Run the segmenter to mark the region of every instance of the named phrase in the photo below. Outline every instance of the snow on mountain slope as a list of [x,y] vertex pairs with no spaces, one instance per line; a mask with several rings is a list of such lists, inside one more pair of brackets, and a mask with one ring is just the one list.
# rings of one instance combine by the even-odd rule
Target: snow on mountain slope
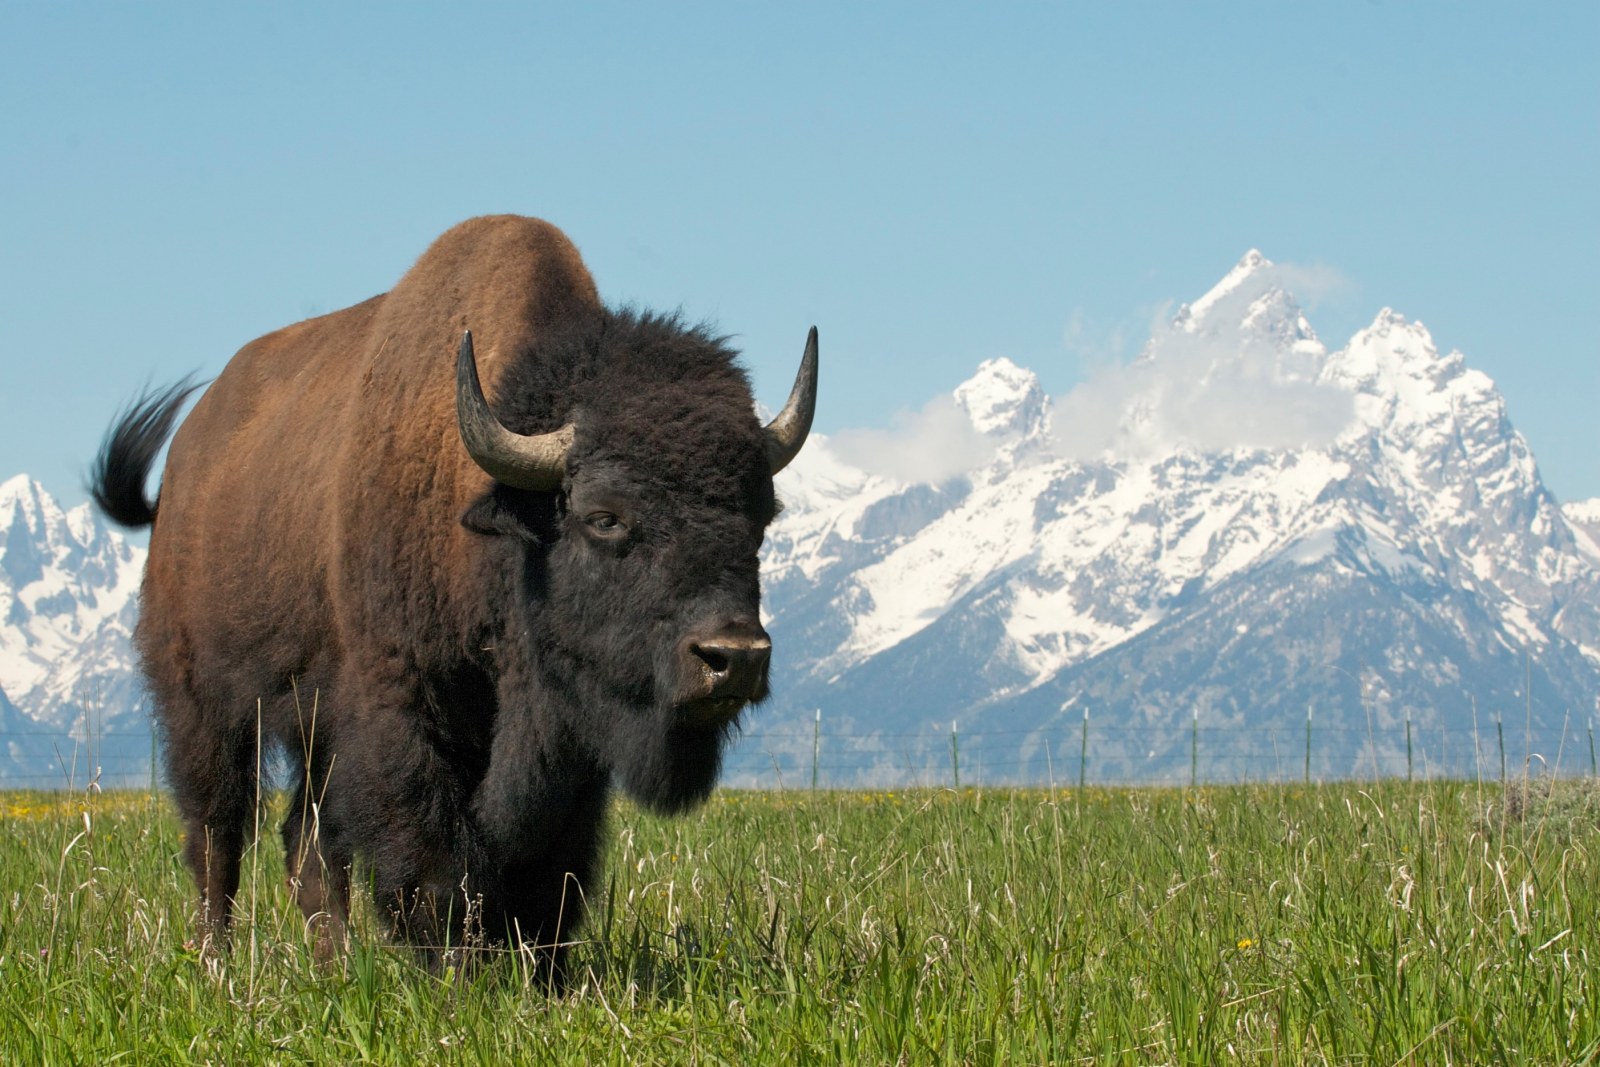
[[1504,401],[1487,375],[1467,367],[1459,351],[1441,355],[1424,327],[1385,309],[1345,349],[1329,358],[1323,380],[1345,383],[1357,393],[1358,423],[1339,444],[1385,509],[1402,522],[1410,553],[1448,584],[1475,590],[1497,602],[1502,617],[1520,630],[1528,644],[1543,644],[1551,627],[1592,648],[1598,634],[1555,618],[1573,589],[1593,580],[1596,558],[1543,485],[1530,447],[1511,424]]
[[[827,677],[915,634],[970,592],[1003,574],[1015,574],[1013,586],[1001,594],[1011,648],[997,651],[1018,670],[1017,684],[1037,683],[1071,662],[1114,646],[1160,618],[1162,605],[1195,583],[1216,582],[1293,536],[1302,512],[1332,479],[1348,474],[1348,465],[1323,454],[1276,454],[1247,448],[1205,453],[1167,439],[1173,420],[1164,417],[1165,393],[1183,382],[1153,373],[1125,406],[1117,443],[1133,457],[1088,463],[1060,459],[1052,438],[1052,407],[1032,373],[995,359],[953,394],[977,430],[1007,441],[993,461],[940,492],[948,506],[918,526],[877,541],[869,558],[853,560],[831,607],[850,623],[848,636],[832,649],[812,649],[807,671]],[[1309,384],[1323,350],[1292,298],[1272,282],[1269,262],[1253,251],[1209,294],[1180,311],[1170,331],[1152,340],[1139,361],[1156,370],[1169,361],[1206,380],[1232,373]],[[781,620],[785,575],[796,557],[817,559],[814,530],[850,528],[842,519],[862,501],[811,510],[811,496],[800,494],[800,507],[780,517],[768,558],[774,617]],[[881,506],[896,490],[879,483],[869,503]],[[859,474],[835,478],[838,484],[864,484],[869,475]],[[807,577],[825,581],[827,568],[812,566]],[[837,471],[837,460],[824,454],[814,460]],[[803,453],[800,478],[810,477]]]
[[65,512],[40,484],[21,474],[0,484],[0,687],[17,707],[35,721],[63,730],[86,709],[120,711],[137,702],[130,638],[145,552],[108,529],[87,503]]
[[1562,512],[1570,527],[1579,535],[1578,548],[1589,559],[1600,565],[1600,498],[1568,503],[1562,506]]
[[[1022,709],[1025,694],[1046,689],[1071,702],[1060,683],[1089,663],[1120,663],[1139,638],[1141,662],[1180,705],[1202,701],[1151,649],[1169,638],[1194,649],[1204,606],[1224,588],[1253,590],[1228,610],[1247,634],[1253,609],[1269,629],[1291,627],[1272,604],[1302,603],[1324,613],[1347,610],[1372,633],[1346,635],[1341,647],[1374,641],[1384,618],[1451,665],[1452,678],[1478,677],[1485,692],[1512,693],[1516,687],[1483,681],[1519,654],[1567,657],[1542,674],[1581,707],[1586,679],[1600,678],[1600,566],[1592,507],[1557,508],[1492,382],[1456,352],[1440,354],[1427,330],[1386,308],[1340,350],[1328,353],[1270,261],[1252,250],[1209,293],[1180,309],[1133,363],[1052,402],[1031,373],[1005,361],[986,362],[952,397],[976,430],[998,442],[963,474],[937,485],[900,483],[854,468],[822,448],[801,453],[792,508],[775,525],[767,554],[768,609],[778,649],[791,649],[776,708],[873,701],[872,721],[908,724],[983,707]],[[1407,699],[1467,703],[1471,694],[1434,688],[1413,690]],[[1317,664],[1297,681],[1308,693],[1328,689],[1328,665]],[[1341,641],[1306,644],[1295,657],[1331,660]],[[1390,668],[1438,673],[1403,656]],[[825,469],[833,496],[809,490]]]

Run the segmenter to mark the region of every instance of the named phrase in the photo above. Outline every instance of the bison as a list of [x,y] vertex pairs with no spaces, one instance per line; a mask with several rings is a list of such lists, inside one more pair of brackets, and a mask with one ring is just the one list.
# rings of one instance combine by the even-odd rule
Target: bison
[[111,426],[91,473],[91,495],[113,521],[152,528],[135,638],[185,833],[184,858],[200,890],[200,933],[224,942],[266,746],[281,749],[296,779],[282,829],[291,887],[324,956],[343,942],[354,860],[396,934],[436,963],[449,946],[486,941],[532,946],[559,981],[564,948],[586,909],[613,788],[658,812],[683,812],[707,798],[743,709],[767,697],[770,641],[759,620],[758,550],[777,509],[772,477],[798,454],[812,424],[817,376],[816,330],[812,328],[787,406],[765,427],[756,416],[747,376],[724,339],[672,316],[604,306],[574,245],[550,223],[511,215],[467,220],[442,235],[388,294],[263,336],[238,351],[175,432],[155,502],[143,486],[192,386],[144,394]]

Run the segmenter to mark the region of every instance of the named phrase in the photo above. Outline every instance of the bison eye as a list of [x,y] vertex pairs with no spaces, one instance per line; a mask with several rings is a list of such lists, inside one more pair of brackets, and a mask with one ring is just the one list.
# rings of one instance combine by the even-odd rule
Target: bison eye
[[614,513],[598,511],[587,515],[584,520],[588,527],[599,535],[607,537],[616,537],[626,533],[626,526]]

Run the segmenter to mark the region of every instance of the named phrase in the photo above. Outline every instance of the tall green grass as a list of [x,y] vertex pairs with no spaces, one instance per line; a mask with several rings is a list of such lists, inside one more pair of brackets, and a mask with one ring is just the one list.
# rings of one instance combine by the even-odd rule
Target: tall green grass
[[723,793],[691,819],[664,821],[619,804],[602,893],[573,959],[575,982],[565,997],[547,996],[535,969],[513,952],[465,973],[428,974],[382,940],[369,913],[338,963],[318,967],[285,890],[274,821],[246,859],[243,922],[227,959],[200,955],[188,940],[193,893],[177,859],[180,833],[165,801],[149,794],[0,794],[0,1063],[143,1063],[1001,1064],[1112,1063],[1564,1064],[1600,1060],[1600,795],[1592,781],[1566,781],[1547,789],[1434,782],[1148,790]]

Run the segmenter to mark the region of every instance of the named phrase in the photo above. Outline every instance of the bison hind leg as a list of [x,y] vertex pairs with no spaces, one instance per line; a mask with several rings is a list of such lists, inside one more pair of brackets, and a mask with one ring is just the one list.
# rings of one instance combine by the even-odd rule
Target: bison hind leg
[[202,950],[219,950],[225,947],[240,878],[241,864],[257,796],[258,761],[254,731],[225,730],[214,733],[196,729],[173,729],[169,716],[165,739],[168,775],[185,830],[184,857],[201,895],[196,934]]
[[285,847],[286,873],[289,887],[302,914],[315,957],[322,963],[332,959],[345,945],[349,913],[352,852],[335,816],[323,806],[315,778],[302,775],[281,828]]

